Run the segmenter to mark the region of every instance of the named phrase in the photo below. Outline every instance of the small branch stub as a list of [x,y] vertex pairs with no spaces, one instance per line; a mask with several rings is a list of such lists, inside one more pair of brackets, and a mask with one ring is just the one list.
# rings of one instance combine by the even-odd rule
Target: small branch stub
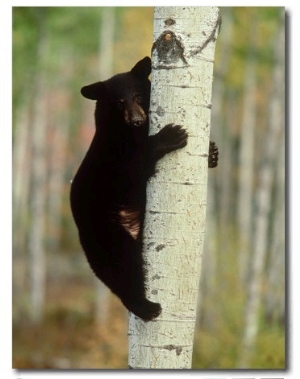
[[176,22],[174,19],[170,18],[169,18],[165,20],[165,25],[168,26],[174,25]]
[[[195,33],[199,33],[199,28],[195,24],[189,33],[184,32],[185,28],[184,23],[187,17],[175,18],[176,13],[170,17],[159,19],[155,22],[160,23],[160,28],[167,29],[155,38],[152,48],[152,65],[153,69],[161,69],[159,68],[169,69],[189,66],[193,63],[188,61],[191,58],[202,53],[206,46],[212,42],[211,46],[214,50],[214,43],[216,40],[220,30],[221,22],[221,16],[218,14],[216,18],[212,17],[211,21],[207,24],[205,29],[201,30],[201,34],[195,37]],[[184,7],[184,13],[187,14],[191,12],[193,7]],[[194,22],[196,23],[196,18],[194,18]],[[197,39],[197,44],[194,43]]]
[[[169,30],[163,32],[160,36],[154,43],[152,49],[152,54],[153,60],[156,54],[157,55],[157,59],[159,63],[158,68],[172,68],[174,64],[181,60],[187,66],[187,62],[184,56],[184,48],[181,42],[179,37],[173,32]],[[169,18],[165,22],[170,24],[171,22]]]

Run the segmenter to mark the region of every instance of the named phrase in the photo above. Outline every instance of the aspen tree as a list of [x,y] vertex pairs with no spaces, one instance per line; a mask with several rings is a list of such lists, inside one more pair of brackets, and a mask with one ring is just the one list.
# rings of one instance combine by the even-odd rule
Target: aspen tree
[[[274,167],[277,163],[281,145],[284,139],[283,135],[284,125],[284,93],[285,89],[284,82],[285,23],[284,14],[284,8],[282,8],[282,19],[275,45],[273,83],[273,91],[270,100],[269,121],[265,139],[269,142],[265,146],[263,159],[261,159],[258,175],[258,184],[255,197],[256,203],[255,202],[256,209],[254,223],[254,239],[253,254],[251,264],[251,270],[248,288],[247,302],[245,312],[245,323],[237,368],[251,368],[252,360],[255,350],[256,341],[259,330],[259,318],[263,292],[262,290],[265,274],[265,263],[267,255],[268,245],[269,224],[271,215],[272,205],[272,188],[275,175],[275,171]],[[282,259],[285,251],[281,251]],[[284,199],[282,195],[282,203]]]
[[150,119],[150,134],[155,134],[168,123],[183,125],[189,133],[188,144],[184,149],[173,152],[160,161],[157,166],[157,174],[148,182],[146,214],[144,233],[144,253],[147,264],[148,279],[148,299],[161,304],[162,312],[158,318],[146,323],[131,313],[129,324],[129,367],[136,369],[191,369],[193,343],[204,235],[206,207],[208,158],[214,54],[216,40],[220,24],[219,8],[215,7],[156,7],[154,15],[154,42],[152,50],[152,85],[149,115]]
[[30,285],[30,315],[32,322],[39,324],[42,320],[44,308],[46,285],[46,268],[45,245],[45,224],[47,164],[46,160],[47,142],[47,121],[45,73],[43,70],[44,59],[48,43],[48,37],[45,28],[45,19],[46,15],[44,10],[37,10],[36,14],[39,27],[39,37],[37,49],[38,71],[35,81],[35,92],[34,113],[31,131],[32,137],[32,154],[30,163],[32,175],[31,182],[32,190],[30,191],[29,208],[29,212],[30,222],[28,234],[28,243],[30,263],[30,271],[29,275]]

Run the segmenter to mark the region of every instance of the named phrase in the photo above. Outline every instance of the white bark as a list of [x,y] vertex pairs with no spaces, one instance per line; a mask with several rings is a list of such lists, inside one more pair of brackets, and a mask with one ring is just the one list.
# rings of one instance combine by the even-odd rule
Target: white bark
[[[115,23],[115,15],[114,8],[110,7],[103,7],[101,13],[101,23],[99,41],[100,39],[99,54],[99,71],[100,79],[103,80],[107,79],[112,76],[113,58],[114,35]],[[96,321],[101,324],[105,324],[108,318],[109,312],[109,302],[110,292],[108,288],[97,278],[95,278],[96,294]]]
[[276,188],[275,200],[274,201],[274,212],[271,238],[270,255],[268,269],[266,301],[266,316],[269,321],[279,321],[283,322],[285,319],[285,141],[284,132],[281,137],[281,145],[278,152],[278,167],[275,184]]
[[[59,51],[56,57],[59,62],[60,71],[64,74],[64,78],[60,80],[61,89],[56,96],[54,105],[56,112],[48,117],[53,117],[51,121],[52,147],[49,153],[48,205],[47,214],[48,224],[46,228],[48,232],[49,248],[53,251],[58,251],[60,247],[60,240],[62,227],[62,217],[63,191],[65,183],[65,172],[68,142],[70,137],[71,113],[66,111],[66,107],[70,106],[70,96],[69,87],[74,70],[73,62],[74,58],[73,54],[70,48],[65,48]],[[68,87],[68,91],[63,89]]]
[[[163,368],[182,369],[191,368],[192,353],[204,235],[206,206],[208,154],[210,125],[214,50],[219,27],[219,11],[217,7],[156,7],[154,18],[154,39],[151,100],[150,109],[150,134],[156,134],[165,124],[172,123],[183,125],[189,132],[188,146],[183,149],[170,154],[158,163],[158,172],[149,182],[147,190],[147,199],[146,219],[144,231],[144,251],[148,272],[148,296],[150,300],[161,303],[162,314],[152,322],[146,323],[131,314],[129,326],[129,368],[159,369]],[[173,43],[173,48],[164,57],[159,52],[158,41],[161,36],[167,41],[176,38],[178,43]]]
[[[218,231],[218,226],[221,221],[221,214],[225,223],[227,223],[229,218],[231,181],[231,160],[229,155],[232,150],[230,144],[230,138],[228,128],[224,127],[227,115],[224,111],[225,107],[224,103],[225,97],[225,77],[229,68],[229,59],[231,55],[233,31],[233,24],[232,20],[233,16],[232,8],[229,7],[222,10],[222,32],[218,38],[219,62],[223,63],[216,68],[214,77],[213,90],[212,94],[213,100],[212,123],[212,140],[216,142],[221,152],[221,168],[214,171],[210,177],[209,185],[208,189],[206,225],[206,235],[204,247],[204,251],[209,251],[209,254],[204,254],[202,266],[203,266],[200,285],[199,294],[197,318],[197,326],[201,325],[201,321],[212,328],[215,326],[214,317],[216,311],[216,307],[206,308],[201,319],[201,313],[203,309],[201,302],[205,303],[205,298],[213,299],[218,289],[216,284],[220,268],[219,265],[219,244],[222,243]],[[233,114],[231,109],[226,113]],[[218,188],[223,188],[219,192]],[[219,205],[222,204],[221,211]]]
[[254,151],[254,131],[256,123],[256,72],[255,61],[251,51],[246,63],[246,67],[244,75],[244,99],[242,120],[241,127],[241,139],[239,153],[240,153],[239,172],[239,176],[237,206],[238,213],[239,243],[240,250],[239,255],[239,269],[240,277],[242,284],[246,281],[248,272],[247,268],[249,267],[250,243],[252,239],[252,223],[253,217],[252,213],[253,199],[253,185]]
[[100,39],[99,54],[99,72],[101,80],[108,79],[112,75],[113,59],[114,33],[115,35],[115,12],[114,8],[110,7],[103,7],[101,11],[101,23],[99,41]]
[[270,101],[269,118],[269,122],[265,140],[265,147],[259,172],[258,183],[258,187],[256,195],[256,214],[255,221],[253,254],[251,266],[252,270],[249,286],[248,298],[245,313],[245,329],[241,348],[240,352],[241,356],[238,364],[238,368],[249,368],[258,331],[259,319],[259,313],[262,295],[262,285],[265,274],[264,268],[268,245],[268,232],[271,213],[272,199],[272,188],[275,172],[274,167],[277,161],[277,156],[280,149],[280,143],[283,142],[281,137],[284,129],[284,58],[285,47],[284,20],[279,30],[279,34],[275,46],[275,58],[273,87],[273,91]]
[[[36,84],[34,115],[31,133],[32,139],[32,154],[31,158],[32,172],[32,189],[30,195],[30,221],[28,242],[29,246],[30,262],[30,284],[31,306],[30,310],[32,321],[37,322],[41,321],[44,304],[46,271],[45,264],[45,216],[46,194],[46,177],[47,173],[46,154],[47,149],[46,130],[47,126],[45,84],[45,74],[42,68],[42,63],[38,70]],[[38,61],[43,62],[47,41],[42,24],[44,19],[41,19],[41,31],[38,48]]]
[[30,174],[28,164],[28,153],[30,149],[30,126],[29,105],[25,98],[17,110],[15,120],[15,134],[13,144],[13,221],[14,237],[13,241],[15,252],[22,252],[24,245],[26,242],[26,224],[28,217],[28,204],[30,180]]

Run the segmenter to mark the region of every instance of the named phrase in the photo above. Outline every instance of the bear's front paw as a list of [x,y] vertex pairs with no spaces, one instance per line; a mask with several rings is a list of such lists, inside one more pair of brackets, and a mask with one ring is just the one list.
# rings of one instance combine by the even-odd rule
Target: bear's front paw
[[165,126],[164,127],[157,135],[159,139],[159,147],[164,153],[168,153],[175,150],[185,147],[187,144],[188,134],[187,132],[182,126],[173,124],[169,124]]

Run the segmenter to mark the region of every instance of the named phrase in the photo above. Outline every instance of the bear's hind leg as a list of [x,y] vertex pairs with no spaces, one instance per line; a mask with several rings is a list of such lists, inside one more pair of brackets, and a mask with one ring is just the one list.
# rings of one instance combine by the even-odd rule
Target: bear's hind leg
[[[101,279],[112,291],[117,296],[118,296],[126,308],[131,312],[145,321],[149,321],[157,317],[161,312],[161,307],[159,303],[152,302],[146,298],[145,290],[144,277],[140,272],[135,271],[135,277],[130,277],[133,270],[131,269],[137,264],[133,264],[130,268],[127,264],[124,266],[104,268],[99,276]],[[142,270],[140,266],[138,270]]]
[[136,240],[127,232],[119,227],[117,232],[116,229],[111,235],[115,237],[107,246],[108,253],[110,258],[110,262],[109,266],[103,267],[97,276],[117,295],[128,310],[145,321],[149,321],[157,317],[161,312],[161,308],[160,304],[149,301],[146,297],[145,284],[145,274],[144,265],[140,243]]
[[[161,312],[161,307],[159,303],[155,303],[151,301],[146,298],[145,281],[145,274],[142,259],[136,260],[137,255],[141,258],[141,251],[136,251],[132,254],[127,254],[127,260],[123,266],[122,271],[120,275],[123,285],[119,296],[121,300],[127,309],[131,312],[145,321],[149,321],[159,316]],[[125,279],[124,272],[129,274]]]

